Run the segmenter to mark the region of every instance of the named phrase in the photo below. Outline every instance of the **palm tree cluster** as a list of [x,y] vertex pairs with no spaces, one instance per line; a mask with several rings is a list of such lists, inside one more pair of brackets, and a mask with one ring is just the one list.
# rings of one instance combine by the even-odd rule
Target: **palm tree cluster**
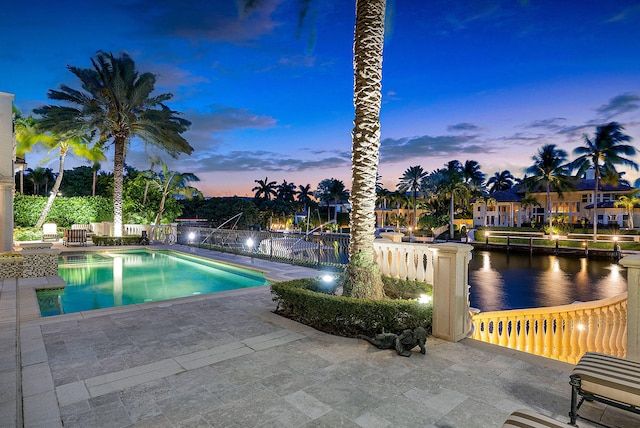
[[[378,207],[388,208],[390,200],[403,201],[402,207],[413,208],[413,227],[449,224],[449,235],[454,236],[454,217],[459,216],[471,217],[471,200],[481,198],[489,203],[495,194],[517,187],[517,191],[525,193],[522,203],[527,207],[538,205],[537,201],[531,197],[529,192],[546,192],[546,212],[550,230],[553,222],[551,199],[552,192],[562,197],[563,193],[573,189],[577,178],[585,178],[588,169],[594,172],[593,202],[597,200],[602,183],[617,185],[622,176],[616,169],[617,164],[637,169],[638,165],[627,157],[635,155],[635,148],[627,143],[631,138],[622,132],[624,128],[615,121],[598,127],[594,137],[583,135],[584,145],[575,149],[576,160],[569,161],[567,152],[552,144],[543,145],[532,158],[533,164],[525,170],[524,178],[518,179],[508,170],[497,171],[485,181],[485,175],[477,161],[467,160],[464,164],[457,160],[450,161],[441,168],[428,173],[419,165],[409,167],[399,179],[396,193],[379,187],[378,192]],[[640,198],[634,193],[616,202],[617,206],[624,207],[631,211],[636,204],[640,205]],[[597,202],[593,210],[594,238],[597,233]],[[417,214],[418,209],[423,210],[421,219]],[[402,206],[398,201],[397,209]]]
[[253,180],[257,184],[251,189],[254,193],[254,200],[258,208],[263,212],[266,217],[290,217],[296,212],[303,212],[307,213],[310,206],[315,204],[310,184],[296,186],[294,183],[285,180],[280,184],[265,177],[265,179]]

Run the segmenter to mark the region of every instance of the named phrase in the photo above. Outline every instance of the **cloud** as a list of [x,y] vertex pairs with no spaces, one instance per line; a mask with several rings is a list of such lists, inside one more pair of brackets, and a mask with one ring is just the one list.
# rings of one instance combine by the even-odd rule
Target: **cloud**
[[459,156],[462,151],[467,154],[482,153],[490,153],[494,151],[493,147],[477,141],[477,136],[473,135],[455,136],[424,136],[395,139],[388,138],[381,141],[380,154],[380,158],[382,162],[393,163],[412,159],[417,157],[448,156]]
[[531,128],[535,129],[540,128],[544,130],[555,132],[561,130],[565,126],[563,122],[566,122],[566,118],[559,117],[550,118],[546,119],[536,120],[524,125],[525,128]]
[[[253,114],[246,109],[242,109],[225,106],[212,106],[209,111],[203,112],[192,110],[187,110],[183,117],[193,122],[190,128],[184,135],[196,150],[209,149],[216,140],[215,135],[228,131],[244,129],[267,129],[276,126],[276,119],[269,116]],[[221,140],[217,140],[219,144]]]
[[596,112],[601,115],[604,120],[609,120],[614,117],[619,115],[637,110],[640,108],[640,95],[636,93],[625,93],[614,97],[609,100],[608,103],[602,105],[596,109]]
[[640,5],[635,5],[626,8],[621,11],[605,21],[607,23],[618,23],[621,21],[635,19],[640,12]]
[[454,125],[450,125],[446,128],[450,132],[454,132],[475,131],[479,131],[481,128],[478,126],[471,123],[465,122],[461,123],[459,123]]
[[247,10],[239,10],[239,2],[225,1],[195,0],[185,3],[172,0],[142,0],[127,6],[132,14],[138,17],[139,22],[146,24],[148,32],[163,36],[168,34],[190,40],[225,41],[239,43],[257,39],[264,34],[269,34],[279,24],[272,19],[272,14],[283,0],[269,0],[254,2],[255,6]]
[[205,156],[195,154],[191,157],[180,161],[181,166],[186,170],[195,172],[222,171],[234,172],[241,171],[278,171],[293,172],[309,170],[327,169],[350,166],[350,153],[332,153],[332,156],[316,159],[306,160],[289,156],[285,157],[282,153],[267,151],[233,151],[226,154],[210,152]]

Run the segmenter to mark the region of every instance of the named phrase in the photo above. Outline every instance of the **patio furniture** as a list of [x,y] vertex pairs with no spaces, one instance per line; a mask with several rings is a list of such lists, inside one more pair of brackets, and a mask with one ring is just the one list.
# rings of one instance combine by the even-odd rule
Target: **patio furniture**
[[[577,418],[597,423],[586,418],[578,415],[578,411],[585,400],[598,402],[635,413],[640,415],[640,362],[630,360],[599,353],[587,352],[579,361],[570,376],[570,385],[572,386],[571,407],[570,413],[571,425],[575,425]],[[578,396],[582,397],[578,403]]]
[[87,231],[84,229],[65,229],[63,236],[63,245],[68,246],[72,243],[77,243],[86,246],[87,240]]
[[42,241],[58,241],[59,238],[57,230],[57,225],[54,223],[45,223],[42,227]]
[[502,426],[502,428],[566,428],[567,425],[551,418],[526,409],[521,409],[511,413]]
[[93,229],[91,224],[87,223],[89,224],[72,224],[71,227],[72,230],[85,230],[88,238],[94,235]]

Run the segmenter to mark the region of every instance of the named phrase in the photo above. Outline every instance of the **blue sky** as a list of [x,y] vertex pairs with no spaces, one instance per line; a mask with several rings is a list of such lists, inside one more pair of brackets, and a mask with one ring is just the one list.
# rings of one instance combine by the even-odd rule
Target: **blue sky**
[[[24,114],[46,103],[46,92],[63,84],[80,87],[66,66],[90,67],[90,58],[99,50],[129,53],[140,70],[158,74],[157,91],[175,94],[169,105],[194,123],[185,136],[196,151],[177,160],[162,156],[173,170],[195,173],[202,181],[197,185],[208,195],[250,195],[256,178],[315,185],[324,178],[336,177],[350,187],[350,136],[353,118],[352,92],[353,88],[352,54],[355,0],[313,0],[306,16],[299,20],[301,0],[264,0],[247,14],[239,9],[235,0],[117,0],[105,3],[87,0],[12,2],[0,9],[0,91],[16,94],[16,104]],[[381,161],[379,172],[386,187],[393,190],[404,170],[415,164],[430,172],[450,160],[478,160],[487,176],[505,168],[520,177],[539,147],[551,142],[570,152],[581,143],[583,133],[593,134],[597,125],[613,120],[623,124],[636,145],[640,144],[640,2],[629,0],[594,1],[476,0],[472,2],[397,0],[389,2],[390,22],[384,50]],[[133,142],[126,162],[141,170],[150,168],[143,144]],[[40,166],[43,153],[34,153],[26,157],[30,167]],[[42,165],[57,169],[55,158]],[[79,161],[69,161],[69,168],[83,164]],[[632,180],[640,175],[630,171],[627,177]]]

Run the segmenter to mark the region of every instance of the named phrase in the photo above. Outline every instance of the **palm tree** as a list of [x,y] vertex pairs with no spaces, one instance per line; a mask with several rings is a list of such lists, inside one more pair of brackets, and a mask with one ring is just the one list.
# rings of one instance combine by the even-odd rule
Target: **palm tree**
[[485,174],[481,170],[481,166],[477,161],[473,160],[467,160],[461,170],[463,180],[465,184],[472,185],[480,188],[483,184],[485,179]]
[[33,187],[33,195],[40,195],[40,186],[44,184],[47,173],[45,169],[46,168],[38,167],[34,169],[28,168],[27,171],[27,180],[32,183]]
[[306,214],[307,208],[312,201],[311,197],[313,193],[311,190],[310,183],[305,185],[299,185],[296,193],[296,197],[297,201],[303,204],[303,209]]
[[376,178],[378,169],[380,140],[380,120],[382,66],[386,4],[386,0],[356,0],[356,20],[354,38],[354,104],[355,110],[354,127],[352,133],[352,183],[349,260],[343,285],[344,293],[350,297],[378,299],[384,296],[381,277],[374,261],[374,252],[373,248],[375,225]]
[[167,165],[161,161],[160,164],[163,171],[156,173],[150,170],[142,173],[151,187],[155,188],[161,192],[161,199],[156,217],[154,223],[160,224],[167,198],[171,196],[180,195],[192,200],[193,196],[203,196],[198,190],[188,185],[192,182],[200,181],[198,177],[191,173],[181,173],[173,171],[169,171]]
[[93,150],[90,146],[91,140],[91,136],[87,135],[72,135],[64,137],[58,137],[53,135],[55,143],[51,142],[44,144],[52,150],[58,149],[59,165],[58,173],[53,187],[50,193],[46,204],[35,226],[36,229],[40,229],[45,222],[48,214],[53,204],[58,192],[63,179],[65,159],[69,151],[81,157],[85,158],[98,155],[103,152]]
[[593,239],[597,241],[597,215],[598,193],[600,181],[617,186],[619,175],[615,168],[616,165],[628,166],[638,170],[638,166],[634,161],[622,156],[633,156],[636,152],[634,147],[625,143],[630,141],[631,137],[622,133],[623,128],[618,122],[611,122],[605,125],[598,126],[595,136],[592,140],[585,134],[583,138],[585,145],[575,148],[573,153],[580,156],[572,162],[572,166],[578,169],[578,175],[583,173],[591,167],[594,171],[595,181],[593,195]]
[[454,236],[455,199],[455,194],[461,194],[468,193],[469,190],[463,179],[463,166],[458,160],[449,161],[445,166],[444,175],[445,181],[444,185],[449,199],[449,237],[451,240]]
[[[13,123],[16,142],[16,157],[24,159],[26,153],[31,152],[34,146],[41,143],[46,144],[54,142],[54,138],[50,135],[44,134],[37,129],[37,120],[31,116],[26,117],[22,116],[19,110],[13,105],[14,120]],[[20,170],[20,193],[24,193],[23,185],[24,179],[24,170]]]
[[540,148],[537,154],[532,157],[534,164],[526,169],[526,173],[532,175],[527,177],[524,183],[525,187],[532,190],[542,188],[546,190],[547,200],[546,214],[548,220],[549,234],[553,233],[552,228],[553,222],[552,215],[551,188],[553,188],[560,198],[563,192],[573,188],[570,175],[570,167],[566,164],[567,158],[567,152],[561,149],[557,149],[555,144],[546,144]]
[[527,217],[530,223],[531,221],[531,214],[529,208],[532,207],[539,207],[540,205],[539,201],[529,193],[527,192],[520,202],[521,206],[525,209]]
[[285,179],[281,184],[277,186],[276,193],[277,197],[282,200],[286,202],[294,202],[295,198],[296,190],[296,185],[293,183],[288,183]]
[[73,74],[80,79],[82,90],[77,90],[63,84],[59,90],[49,90],[48,98],[68,104],[64,106],[47,105],[34,111],[41,116],[42,127],[55,133],[63,135],[71,131],[87,133],[96,131],[99,138],[98,143],[105,146],[111,138],[114,146],[114,190],[113,194],[114,212],[114,236],[123,236],[122,211],[123,174],[126,149],[134,135],[150,144],[160,147],[174,157],[182,153],[191,154],[193,149],[181,135],[191,124],[188,120],[178,117],[179,113],[170,109],[164,103],[173,97],[168,93],[152,96],[155,86],[156,76],[151,73],[138,73],[133,60],[125,52],[119,57],[100,51],[91,60],[93,68],[68,67]]
[[614,207],[621,207],[627,210],[628,222],[628,226],[631,230],[634,228],[633,217],[633,211],[636,205],[640,205],[640,199],[637,194],[635,190],[630,195],[626,196],[622,196],[617,199],[614,203]]
[[330,202],[334,202],[334,223],[337,223],[337,205],[339,201],[343,201],[349,199],[349,193],[342,181],[334,178],[322,180],[318,185],[316,192],[316,196],[321,200],[327,204],[327,221],[330,222]]
[[514,176],[507,170],[502,171],[498,171],[487,181],[487,185],[489,188],[489,192],[492,193],[509,189],[513,187],[514,181]]
[[276,181],[268,181],[268,176],[263,180],[253,180],[258,185],[251,189],[255,192],[255,199],[263,199],[268,201],[277,194],[276,189]]
[[403,176],[399,179],[400,181],[397,186],[399,191],[404,192],[411,191],[413,199],[413,206],[414,228],[417,227],[417,204],[416,199],[423,180],[428,175],[421,166],[411,166],[404,172]]

